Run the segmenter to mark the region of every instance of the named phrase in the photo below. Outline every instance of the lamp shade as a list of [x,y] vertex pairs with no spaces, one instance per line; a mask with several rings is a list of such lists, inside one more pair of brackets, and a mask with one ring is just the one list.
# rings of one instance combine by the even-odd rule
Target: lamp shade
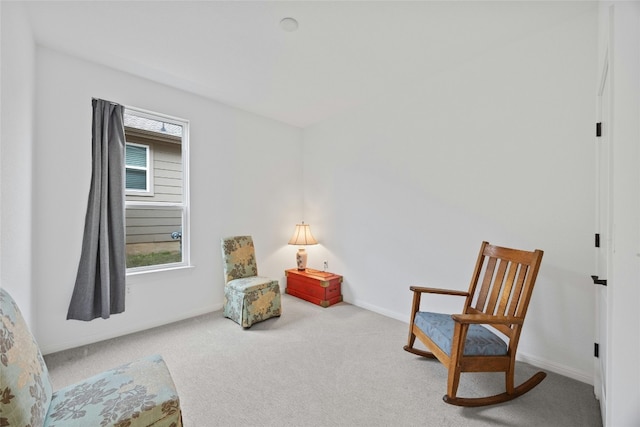
[[295,230],[293,235],[289,241],[288,244],[301,246],[296,254],[296,262],[298,270],[305,270],[307,263],[307,254],[303,246],[308,245],[314,245],[318,243],[311,233],[309,225],[303,222],[300,224],[296,224]]
[[293,235],[287,244],[296,245],[314,245],[318,243],[311,233],[309,225],[303,222],[300,224],[296,224],[295,229]]

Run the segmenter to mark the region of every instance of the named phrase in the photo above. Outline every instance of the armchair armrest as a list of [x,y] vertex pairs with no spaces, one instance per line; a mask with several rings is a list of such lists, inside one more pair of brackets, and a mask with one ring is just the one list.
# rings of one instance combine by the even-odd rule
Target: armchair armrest
[[482,314],[452,314],[451,316],[454,321],[465,324],[501,324],[508,325],[519,324],[523,324],[524,319],[511,316],[498,316]]
[[410,290],[414,292],[423,293],[427,293],[447,295],[460,296],[467,296],[470,294],[466,291],[462,291],[446,289],[415,286],[410,286]]

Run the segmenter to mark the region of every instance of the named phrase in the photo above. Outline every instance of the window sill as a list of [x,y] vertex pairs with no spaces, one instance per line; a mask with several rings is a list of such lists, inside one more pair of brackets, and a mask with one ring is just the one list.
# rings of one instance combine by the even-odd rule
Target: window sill
[[138,270],[125,273],[127,277],[139,276],[148,274],[161,273],[173,271],[184,270],[188,270],[196,267],[192,265],[180,265],[171,267],[163,268],[158,268],[152,269]]

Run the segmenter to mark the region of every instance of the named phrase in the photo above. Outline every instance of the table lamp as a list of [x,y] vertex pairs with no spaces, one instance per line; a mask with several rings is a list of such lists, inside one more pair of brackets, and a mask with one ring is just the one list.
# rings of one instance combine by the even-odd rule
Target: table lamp
[[318,243],[311,233],[310,230],[310,226],[303,221],[301,224],[296,224],[293,236],[289,240],[288,244],[301,246],[296,254],[297,270],[305,270],[307,262],[307,254],[304,245],[314,245]]

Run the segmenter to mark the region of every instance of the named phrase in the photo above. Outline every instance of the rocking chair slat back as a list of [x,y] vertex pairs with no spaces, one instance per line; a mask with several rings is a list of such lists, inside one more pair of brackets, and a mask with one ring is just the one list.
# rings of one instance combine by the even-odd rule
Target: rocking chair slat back
[[507,306],[510,300],[513,300],[513,297],[517,295],[511,291],[515,290],[513,288],[517,272],[519,270],[519,266],[513,263],[509,265],[508,277],[504,285],[504,289],[501,294],[499,304],[497,309],[495,313],[499,315],[506,315],[507,311]]
[[[495,307],[504,281],[506,269],[508,264],[502,260],[499,264],[493,281],[485,281],[485,283],[490,282],[491,286],[491,296],[487,305],[483,308],[477,306],[478,309],[488,314],[494,314]],[[487,271],[486,274],[488,277],[492,272]]]
[[510,316],[515,316],[517,307],[520,300],[521,295],[528,268],[521,268],[519,272],[518,278],[509,309],[506,314]]
[[[465,312],[469,314],[484,314],[500,316],[511,316],[519,318],[525,318],[529,298],[535,277],[528,267],[536,261],[537,252],[525,252],[516,250],[487,245],[479,257],[480,274],[483,278],[474,303],[472,295]],[[491,325],[512,339],[514,329],[519,329],[521,325],[507,325],[498,324]],[[476,291],[473,282],[470,287],[472,292]],[[477,278],[473,279],[477,282]]]
[[[489,258],[488,264],[486,270],[489,274],[485,273],[481,288],[477,300],[476,307],[484,307],[491,286],[492,276],[497,262],[497,258]],[[474,277],[472,287],[471,293],[475,293],[475,288],[477,283],[478,277]],[[478,261],[480,269],[482,268],[483,258],[482,253]]]

